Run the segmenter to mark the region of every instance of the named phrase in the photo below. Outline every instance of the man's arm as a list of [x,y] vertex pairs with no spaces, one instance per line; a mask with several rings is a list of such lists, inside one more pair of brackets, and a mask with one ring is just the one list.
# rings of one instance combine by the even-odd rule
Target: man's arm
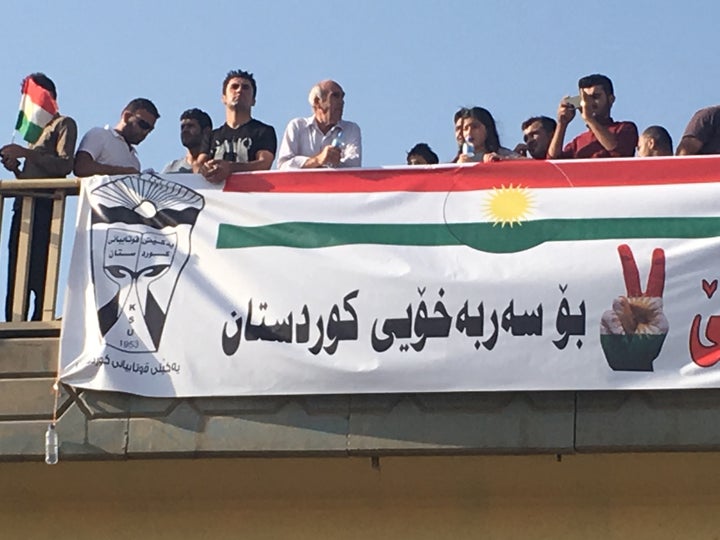
[[306,169],[315,168],[320,168],[328,166],[336,166],[341,162],[342,151],[340,148],[329,145],[327,145],[317,154],[308,158],[305,158],[300,168]]
[[6,169],[14,174],[16,178],[21,174],[20,167],[20,163],[18,159],[7,157],[2,156],[1,159],[2,164]]
[[138,174],[140,171],[132,167],[127,167],[107,165],[98,163],[88,152],[79,150],[75,158],[75,163],[74,172],[77,177],[86,177],[96,175]]
[[32,163],[36,169],[41,169],[44,173],[44,177],[51,178],[65,178],[73,169],[74,156],[77,137],[77,126],[74,120],[68,117],[63,117],[53,128],[56,140],[55,147],[50,151],[39,149],[26,148],[16,144],[7,145],[0,150],[1,154],[9,159],[17,160],[23,158]]
[[589,128],[593,133],[600,144],[607,150],[611,157],[631,157],[634,155],[638,140],[638,135],[637,128],[633,122],[620,122],[618,129],[612,130],[606,125],[599,124],[594,117],[586,118],[583,116]]
[[568,125],[573,119],[576,113],[575,107],[568,103],[567,103],[564,97],[558,108],[557,119],[557,125],[547,151],[547,157],[550,159],[558,159],[563,157],[563,145]]
[[600,144],[609,152],[613,152],[618,145],[618,139],[616,135],[610,131],[606,125],[599,124],[595,118],[584,118],[588,127],[593,133]]
[[634,155],[638,140],[638,135],[637,128],[633,122],[620,122],[613,126],[600,123],[596,117],[591,115],[587,115],[584,108],[581,112],[582,117],[586,124],[602,147],[609,153],[611,157],[631,157]]
[[256,155],[256,160],[249,162],[239,163],[223,160],[207,159],[207,154],[201,154],[197,163],[193,168],[193,171],[202,175],[211,183],[220,183],[227,179],[227,177],[233,173],[263,170],[270,170],[275,155],[267,150],[259,150]]
[[274,152],[263,149],[256,152],[256,159],[252,161],[242,163],[230,162],[223,162],[229,164],[230,173],[264,170],[270,170],[275,156]]
[[696,137],[689,135],[685,135],[681,140],[676,150],[676,156],[689,155],[695,155],[699,154],[702,148],[704,143]]
[[210,139],[204,140],[203,151],[199,154],[197,164],[193,167],[193,171],[203,175],[210,183],[219,183],[225,180],[231,173],[267,170],[271,168],[277,148],[277,139],[274,128],[270,126],[264,126],[256,135],[253,146],[257,145],[255,152],[255,159],[247,162],[233,162],[209,158]]
[[[342,154],[341,149],[327,145],[314,155],[303,155],[301,152],[301,145],[300,138],[310,136],[306,133],[302,133],[301,125],[304,125],[305,119],[298,118],[291,121],[288,125],[284,133],[280,146],[278,154],[278,169],[286,170],[291,169],[304,169],[321,168],[329,165],[334,166],[340,165]],[[358,141],[354,144],[360,144],[359,133],[355,138]],[[350,166],[360,166],[358,153],[357,161],[357,165],[347,165]]]
[[681,140],[676,151],[676,155],[694,155],[699,154],[702,150],[703,146],[715,137],[720,130],[720,110],[716,107],[712,107],[698,110],[693,116],[687,125]]
[[278,169],[296,169],[304,167],[310,156],[305,156],[300,154],[299,142],[300,132],[300,122],[304,120],[299,118],[290,121],[285,130],[280,145],[278,153],[277,165]]
[[26,159],[34,163],[54,177],[63,178],[72,172],[74,163],[74,157],[77,140],[77,124],[72,118],[64,117],[58,122],[57,129],[57,137],[55,153],[46,153],[34,150],[31,150]]

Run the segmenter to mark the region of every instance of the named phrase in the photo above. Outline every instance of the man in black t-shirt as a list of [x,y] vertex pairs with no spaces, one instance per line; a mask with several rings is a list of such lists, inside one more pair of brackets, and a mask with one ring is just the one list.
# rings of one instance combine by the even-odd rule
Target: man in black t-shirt
[[251,110],[255,103],[257,87],[252,74],[241,70],[228,72],[223,84],[222,100],[226,111],[226,120],[225,124],[204,137],[197,166],[193,169],[212,183],[223,182],[231,173],[238,172],[270,169],[277,149],[277,138],[274,128],[251,117]]

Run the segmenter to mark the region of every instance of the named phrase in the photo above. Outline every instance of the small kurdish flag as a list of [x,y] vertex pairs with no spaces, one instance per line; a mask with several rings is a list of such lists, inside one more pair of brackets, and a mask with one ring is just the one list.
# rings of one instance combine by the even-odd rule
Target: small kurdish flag
[[30,77],[26,77],[23,83],[19,114],[15,128],[22,136],[24,140],[31,144],[37,141],[44,127],[51,121],[53,117],[58,111],[57,103],[50,93],[44,88],[40,86]]

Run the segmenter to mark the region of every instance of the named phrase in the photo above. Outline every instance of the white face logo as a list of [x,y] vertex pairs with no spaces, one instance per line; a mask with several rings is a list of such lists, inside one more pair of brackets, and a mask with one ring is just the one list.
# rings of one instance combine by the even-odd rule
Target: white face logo
[[[105,231],[104,254],[102,261],[102,275],[96,272],[96,298],[99,306],[104,299],[113,303],[116,320],[104,336],[108,345],[127,351],[148,352],[156,350],[156,338],[161,331],[170,298],[160,292],[164,289],[161,280],[170,273],[173,266],[184,266],[187,255],[176,258],[178,233],[160,233],[144,225],[133,225],[126,228],[110,228]],[[151,290],[154,282],[158,282],[157,290]],[[174,272],[176,278],[180,272]]]
[[190,241],[193,225],[205,201],[198,194],[178,184],[148,175],[137,177],[125,177],[103,185],[92,191],[93,222],[91,233],[91,247],[94,288],[100,329],[107,345],[123,351],[140,353],[157,351],[175,287],[190,254]]

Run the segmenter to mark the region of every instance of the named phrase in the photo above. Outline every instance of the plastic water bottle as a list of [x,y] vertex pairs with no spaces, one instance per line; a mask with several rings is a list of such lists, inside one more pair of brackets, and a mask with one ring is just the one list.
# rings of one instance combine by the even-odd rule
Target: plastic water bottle
[[[341,128],[337,127],[336,133],[331,142],[330,146],[341,149],[342,152],[344,145],[343,136],[343,132]],[[329,163],[325,166],[329,168],[334,168],[335,165]]]
[[471,137],[467,137],[463,143],[462,148],[462,154],[463,154],[470,157],[474,157],[475,153],[475,150],[472,138]]
[[57,464],[59,459],[58,442],[58,438],[54,423],[50,423],[45,434],[45,460],[46,464],[51,465]]
[[344,146],[343,137],[343,132],[341,128],[338,128],[336,134],[331,143],[331,146],[338,148],[342,148]]

